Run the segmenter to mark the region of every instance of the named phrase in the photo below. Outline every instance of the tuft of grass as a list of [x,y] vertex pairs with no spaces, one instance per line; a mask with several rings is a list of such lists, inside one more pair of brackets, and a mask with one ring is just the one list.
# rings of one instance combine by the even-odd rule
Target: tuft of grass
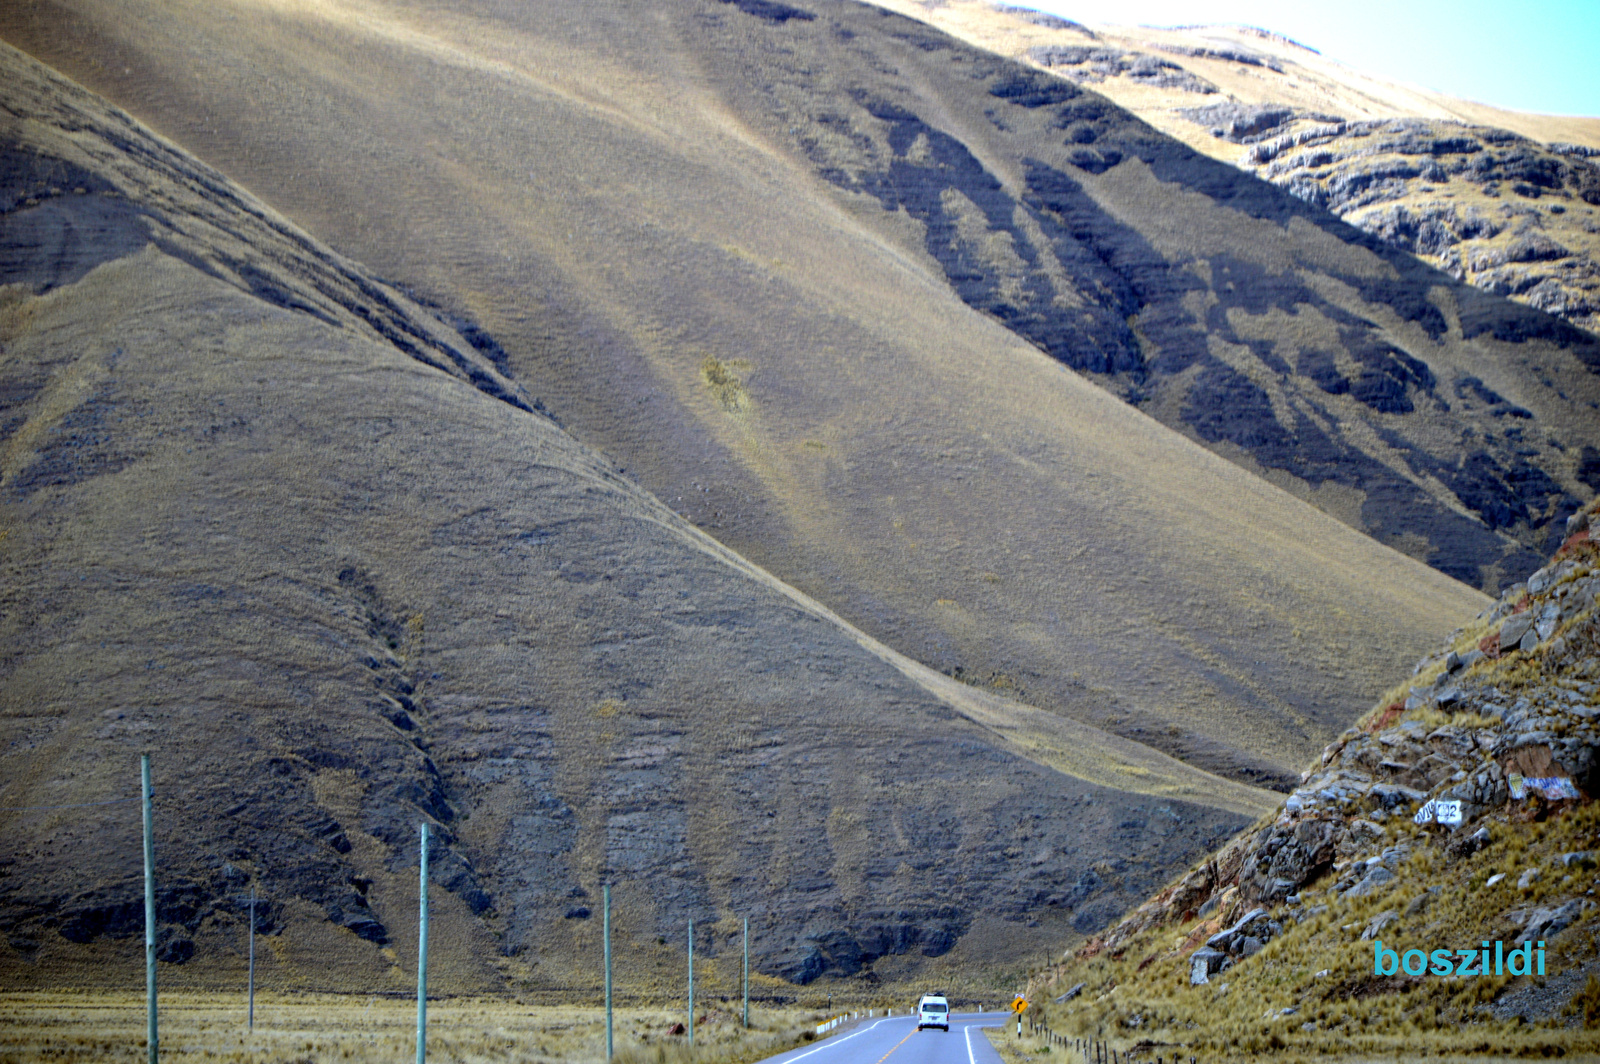
[[748,368],[748,364],[736,360],[725,362],[708,354],[701,363],[701,377],[720,407],[729,414],[743,414],[751,407],[752,401],[741,377],[735,372],[735,368]]

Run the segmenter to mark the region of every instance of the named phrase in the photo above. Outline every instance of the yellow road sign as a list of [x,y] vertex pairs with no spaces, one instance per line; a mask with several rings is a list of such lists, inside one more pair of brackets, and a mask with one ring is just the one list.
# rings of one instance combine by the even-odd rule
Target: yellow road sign
[[1011,1011],[1019,1015],[1029,1007],[1029,1003],[1023,996],[1019,995],[1013,1001],[1010,1006]]

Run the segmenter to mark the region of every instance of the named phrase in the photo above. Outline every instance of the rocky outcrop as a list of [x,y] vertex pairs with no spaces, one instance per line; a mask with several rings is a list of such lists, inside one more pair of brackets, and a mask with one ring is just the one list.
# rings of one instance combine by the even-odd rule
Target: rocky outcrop
[[1392,245],[1422,256],[1458,278],[1593,329],[1600,321],[1600,242],[1595,207],[1600,205],[1600,167],[1591,161],[1597,151],[1570,145],[1543,145],[1498,129],[1416,119],[1356,123],[1262,104],[1250,107],[1229,102],[1180,112],[1194,122],[1210,128],[1214,136],[1249,146],[1240,163],[1309,202],[1322,206]]
[[1111,78],[1125,78],[1131,83],[1203,94],[1213,94],[1218,91],[1215,85],[1187,71],[1175,63],[1147,53],[1131,52],[1104,46],[1047,45],[1035,47],[1029,51],[1029,58],[1062,76],[1079,83],[1096,84]]
[[[1396,885],[1415,850],[1414,828],[1439,802],[1459,803],[1460,821],[1431,839],[1454,860],[1466,859],[1490,844],[1489,822],[1550,816],[1600,793],[1600,538],[1592,538],[1591,520],[1600,526],[1600,510],[1576,513],[1557,559],[1514,587],[1439,653],[1418,663],[1408,697],[1380,708],[1327,747],[1273,819],[1241,835],[1080,950],[1080,959],[1118,951],[1154,927],[1212,915],[1187,937],[1191,948],[1203,939],[1211,953],[1195,953],[1191,982],[1218,972],[1228,956],[1254,952],[1237,948],[1257,921],[1299,922],[1309,916],[1298,895],[1315,884],[1333,897],[1355,899],[1382,894]],[[1578,900],[1512,914],[1523,937],[1554,936],[1584,911]],[[1561,855],[1565,868],[1594,866],[1588,850]],[[1377,916],[1362,937],[1371,938],[1399,912]],[[1413,898],[1414,913],[1429,904],[1426,893]]]

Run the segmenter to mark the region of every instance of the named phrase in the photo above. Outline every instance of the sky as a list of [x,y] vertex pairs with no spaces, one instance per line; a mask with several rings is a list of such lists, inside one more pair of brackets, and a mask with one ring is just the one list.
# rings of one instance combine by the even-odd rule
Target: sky
[[1600,116],[1600,0],[1319,0],[1121,0],[1114,4],[1084,0],[1010,0],[1079,21],[1118,24],[1174,25],[1219,22],[1245,23],[1281,33],[1353,68],[1503,108],[1556,114]]

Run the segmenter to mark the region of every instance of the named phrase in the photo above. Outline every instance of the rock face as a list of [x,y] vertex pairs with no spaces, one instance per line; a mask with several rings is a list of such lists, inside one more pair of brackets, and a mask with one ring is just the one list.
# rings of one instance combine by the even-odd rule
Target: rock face
[[1214,126],[1213,134],[1250,146],[1242,164],[1302,198],[1326,208],[1391,245],[1410,251],[1477,287],[1516,299],[1594,331],[1600,321],[1600,168],[1585,154],[1566,152],[1496,129],[1417,119],[1348,123],[1319,115],[1300,115],[1287,108],[1254,108],[1263,118],[1253,123],[1221,125],[1210,121],[1208,108],[1186,112],[1198,124]]

